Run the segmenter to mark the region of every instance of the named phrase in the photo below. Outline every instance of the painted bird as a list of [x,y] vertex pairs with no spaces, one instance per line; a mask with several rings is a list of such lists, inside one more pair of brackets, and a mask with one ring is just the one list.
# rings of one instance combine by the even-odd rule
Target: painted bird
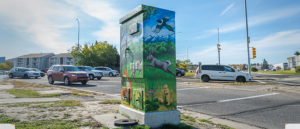
[[170,31],[175,32],[173,28],[165,22],[168,22],[169,20],[169,16],[167,15],[165,15],[165,18],[163,18],[160,20],[155,21],[158,22],[156,26],[156,27],[153,32],[155,33],[159,33],[163,27],[165,27]]

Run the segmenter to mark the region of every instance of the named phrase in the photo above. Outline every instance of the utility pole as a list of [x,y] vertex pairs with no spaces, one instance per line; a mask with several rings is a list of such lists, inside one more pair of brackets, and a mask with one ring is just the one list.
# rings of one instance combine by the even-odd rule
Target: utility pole
[[78,19],[76,19],[78,22],[78,43],[77,56],[77,65],[78,67],[78,63],[79,53],[79,36],[80,28],[80,24]]
[[189,59],[188,56],[188,50],[191,46],[187,48],[187,59]]
[[251,74],[250,66],[251,68],[250,64],[250,60],[249,45],[248,30],[248,26],[247,13],[247,9],[246,0],[244,0],[245,8],[245,16],[246,20],[245,18],[246,22],[246,34],[247,38],[246,36],[247,40],[247,46],[248,60],[248,72],[250,76]]
[[218,52],[218,56],[219,66],[220,64],[220,50],[221,50],[219,42],[219,27],[218,30],[218,42],[217,46]]

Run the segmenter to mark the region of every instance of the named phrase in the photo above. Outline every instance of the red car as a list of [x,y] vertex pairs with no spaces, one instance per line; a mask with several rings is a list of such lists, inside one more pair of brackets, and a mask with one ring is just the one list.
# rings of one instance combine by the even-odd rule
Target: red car
[[81,82],[84,86],[89,80],[87,73],[79,70],[77,67],[70,65],[52,65],[47,72],[48,82],[53,85],[54,81],[62,81],[67,85],[71,84],[71,82]]

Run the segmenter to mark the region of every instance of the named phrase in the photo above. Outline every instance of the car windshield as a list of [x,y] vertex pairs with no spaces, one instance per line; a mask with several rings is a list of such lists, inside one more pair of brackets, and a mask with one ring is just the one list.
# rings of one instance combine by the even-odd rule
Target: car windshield
[[109,68],[106,69],[109,71],[111,71],[111,69]]
[[40,71],[37,69],[32,69],[32,71]]
[[25,71],[34,71],[31,69],[22,69]]
[[95,69],[91,67],[87,67],[88,70],[95,70]]
[[67,66],[68,67],[64,67],[65,71],[80,71],[77,67]]

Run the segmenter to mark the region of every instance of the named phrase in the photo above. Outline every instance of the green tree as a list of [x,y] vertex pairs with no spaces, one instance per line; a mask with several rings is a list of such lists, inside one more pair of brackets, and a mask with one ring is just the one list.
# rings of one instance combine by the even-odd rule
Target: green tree
[[300,52],[298,51],[297,51],[293,54],[297,56],[298,55],[300,55]]
[[257,68],[253,67],[252,67],[249,69],[253,72],[257,72],[259,70]]
[[[95,44],[88,46],[88,44],[86,44],[83,46],[80,45],[79,48],[79,62],[78,60],[79,65],[84,65],[93,67],[100,66],[115,67],[117,63],[118,65],[119,60],[117,60],[117,54],[119,57],[116,47],[107,43],[106,41],[102,42],[97,42],[96,40]],[[74,59],[77,59],[77,53],[78,47],[76,46],[72,46],[70,50],[69,48],[69,51],[72,55]]]
[[264,59],[263,61],[262,70],[270,68],[269,67],[268,62]]
[[0,70],[11,70],[9,69],[13,68],[13,62],[9,60],[6,60],[5,63],[0,63]]

